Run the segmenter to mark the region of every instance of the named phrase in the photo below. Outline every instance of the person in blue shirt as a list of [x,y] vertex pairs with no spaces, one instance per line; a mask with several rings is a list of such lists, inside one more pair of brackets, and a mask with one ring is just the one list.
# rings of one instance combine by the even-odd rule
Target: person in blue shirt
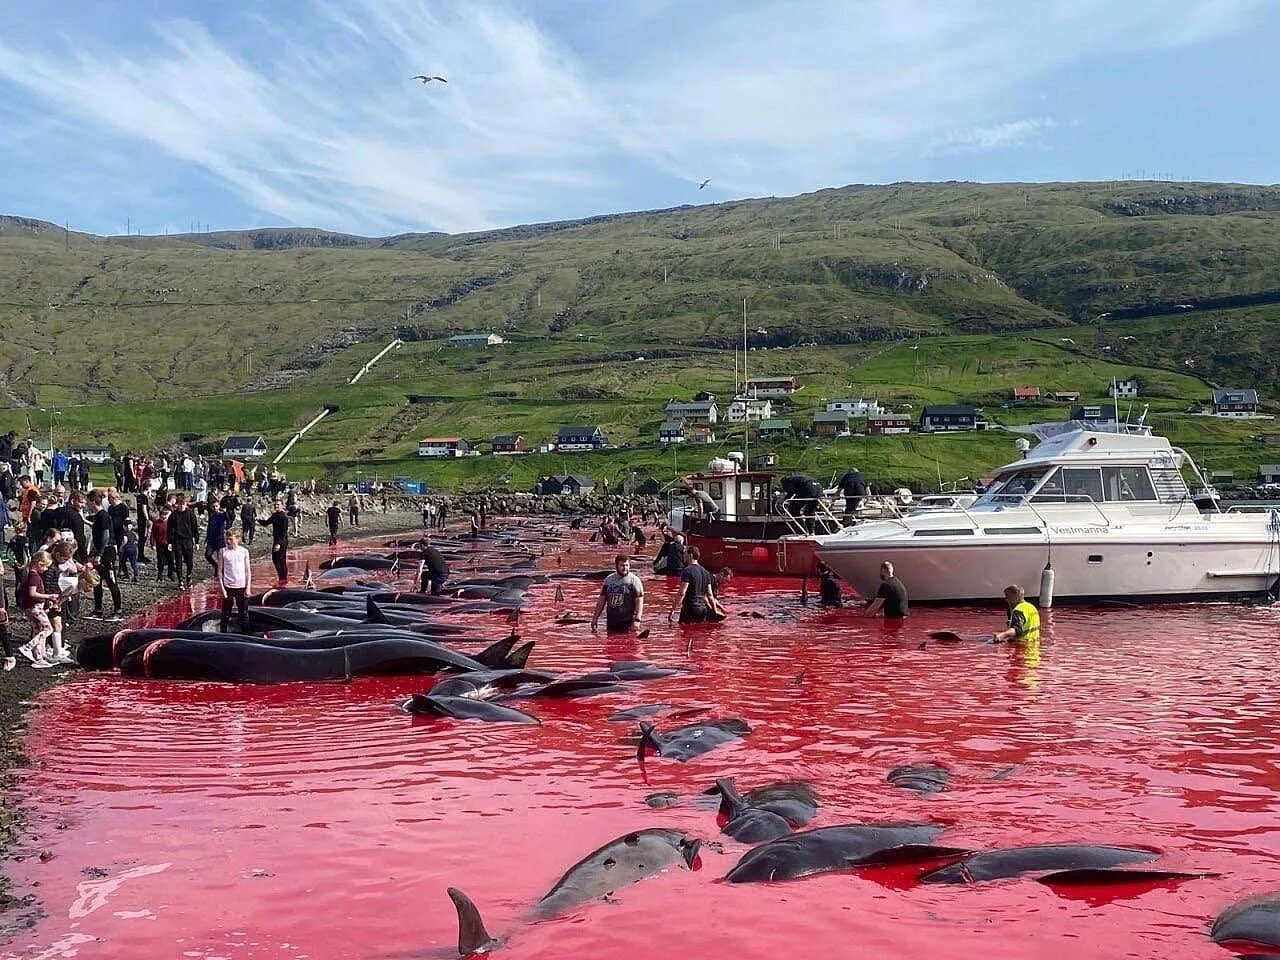
[[207,523],[205,558],[211,564],[216,574],[218,553],[226,546],[226,535],[228,528],[228,517],[220,501],[214,501],[210,511]]
[[60,450],[56,450],[53,454],[51,464],[53,472],[55,485],[61,485],[65,484],[68,470],[69,460],[66,454]]

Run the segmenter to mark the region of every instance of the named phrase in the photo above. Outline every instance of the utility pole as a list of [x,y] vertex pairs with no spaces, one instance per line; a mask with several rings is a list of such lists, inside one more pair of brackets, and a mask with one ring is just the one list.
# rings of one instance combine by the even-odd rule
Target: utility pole
[[64,250],[69,250],[69,221],[64,221]]

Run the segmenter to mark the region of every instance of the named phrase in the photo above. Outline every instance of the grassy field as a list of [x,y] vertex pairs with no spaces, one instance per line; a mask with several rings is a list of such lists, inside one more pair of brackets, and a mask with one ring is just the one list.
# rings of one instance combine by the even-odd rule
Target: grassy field
[[[1257,387],[1273,408],[1280,394],[1279,306],[1178,310],[1175,303],[1241,295],[1280,297],[1280,190],[1233,185],[1140,183],[1035,185],[911,184],[826,190],[794,198],[744,201],[455,236],[428,234],[373,240],[298,230],[103,239],[0,216],[0,425],[46,435],[52,409],[59,438],[151,450],[192,434],[213,446],[229,433],[263,433],[275,451],[325,404],[340,407],[292,449],[287,467],[295,476],[437,472],[442,483],[485,483],[506,474],[514,485],[566,465],[533,457],[424,465],[414,456],[420,437],[452,434],[486,442],[498,433],[521,433],[535,446],[569,423],[598,424],[622,450],[573,469],[609,473],[669,470],[655,438],[665,401],[707,389],[723,399],[732,394],[746,298],[750,372],[798,376],[804,387],[778,415],[802,423],[835,396],[870,395],[904,408],[949,402],[979,403],[993,422],[1010,426],[1065,417],[1063,405],[1006,405],[1015,385],[1080,391],[1086,401],[1102,400],[1111,377],[1138,376],[1155,422],[1194,453],[1246,474],[1280,454],[1250,437],[1277,432],[1264,424],[1225,424],[1187,415],[1216,384]],[[1008,436],[851,440],[778,446],[786,464],[822,473],[856,455],[887,479],[924,487],[1005,461]],[[489,351],[448,348],[445,337],[462,330],[498,330],[512,342]],[[397,334],[407,340],[353,387],[349,377]],[[1135,320],[1111,320],[1110,312],[1165,304],[1167,313]]]

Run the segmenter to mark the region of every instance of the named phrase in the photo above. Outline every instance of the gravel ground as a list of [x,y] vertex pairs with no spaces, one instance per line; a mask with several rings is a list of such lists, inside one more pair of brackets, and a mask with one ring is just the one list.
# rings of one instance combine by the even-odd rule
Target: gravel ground
[[[17,669],[0,675],[0,860],[5,862],[38,853],[23,849],[24,817],[14,791],[17,769],[29,763],[23,749],[27,712],[41,692],[53,688],[78,671],[75,667],[35,670],[19,656]],[[342,538],[411,531],[421,526],[417,505],[407,500],[401,505],[393,501],[387,513],[375,507],[360,514],[361,526],[353,529],[345,524],[339,533]],[[178,592],[173,585],[154,581],[154,567],[148,566],[141,571],[139,584],[120,582],[125,620]],[[0,861],[0,943],[10,929],[33,922],[39,911],[33,894],[15,897],[2,862]],[[300,536],[291,541],[298,546],[329,539],[322,517],[318,514],[303,517]],[[64,630],[64,637],[72,646],[82,637],[111,629],[102,620],[82,619]],[[21,644],[30,635],[25,619],[18,610],[10,610],[12,635]],[[271,540],[259,534],[251,551],[255,558],[268,555]],[[197,555],[197,571],[204,565]],[[11,582],[12,570],[5,571]]]

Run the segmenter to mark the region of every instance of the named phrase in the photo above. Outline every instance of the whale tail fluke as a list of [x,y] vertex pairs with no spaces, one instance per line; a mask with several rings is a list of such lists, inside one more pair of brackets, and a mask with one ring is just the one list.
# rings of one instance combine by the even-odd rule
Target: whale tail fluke
[[744,799],[738,791],[733,778],[721,778],[716,780],[713,792],[720,792],[721,798],[720,812],[725,815],[728,819],[732,819],[741,813],[746,804]]
[[449,887],[447,892],[457,912],[459,929],[458,952],[463,957],[487,953],[501,945],[500,941],[490,936],[485,927],[478,908],[466,894],[456,888]]
[[523,644],[515,648],[507,658],[507,667],[514,669],[523,669],[527,664],[530,655],[535,645],[535,641],[528,641]]

